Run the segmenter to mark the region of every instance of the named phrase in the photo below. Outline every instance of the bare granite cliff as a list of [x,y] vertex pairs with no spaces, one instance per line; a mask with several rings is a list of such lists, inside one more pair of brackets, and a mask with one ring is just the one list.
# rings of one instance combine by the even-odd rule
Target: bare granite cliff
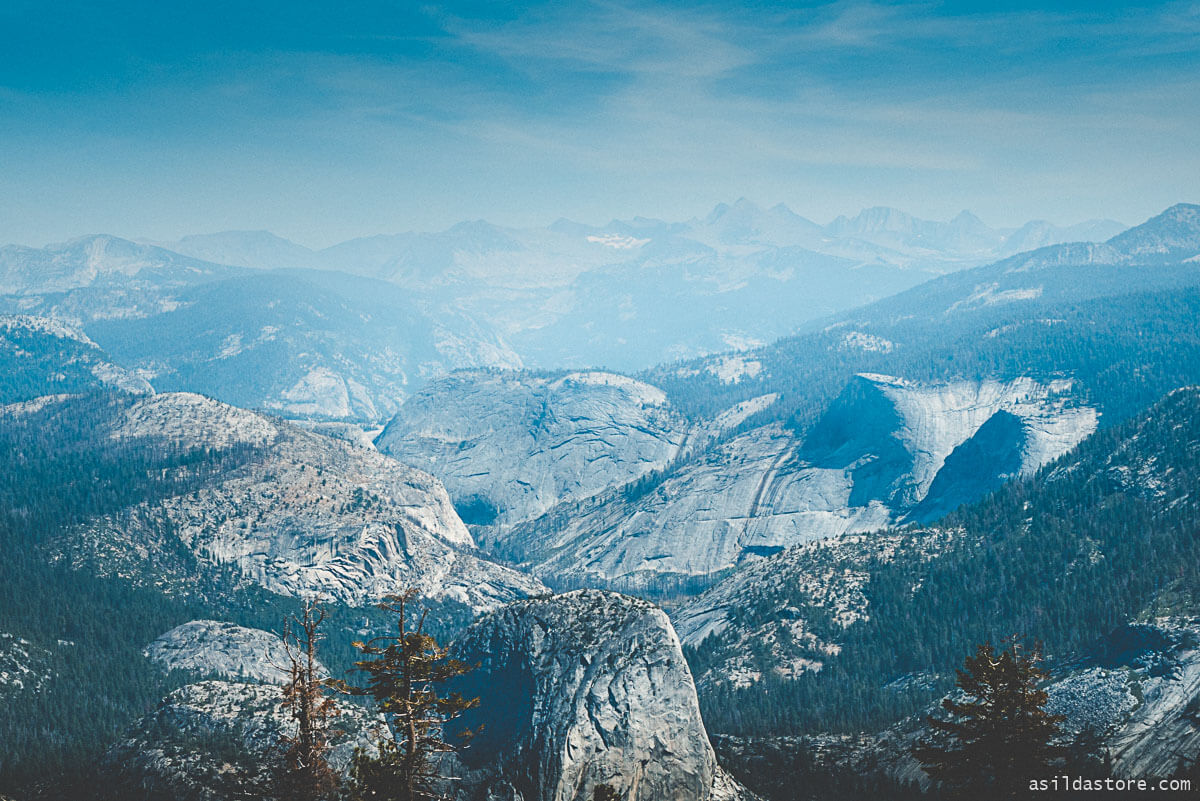
[[688,427],[660,389],[624,376],[601,372],[572,373],[555,378],[541,378],[528,373],[471,371],[456,373],[431,383],[425,390],[410,398],[376,441],[381,451],[439,477],[469,522],[496,526],[502,531],[516,522],[533,519],[563,500],[583,498],[666,466],[684,444]]
[[552,584],[605,586],[640,591],[668,582],[707,582],[747,560],[770,555],[789,547],[906,522],[936,519],[961,504],[976,500],[1013,478],[1027,476],[1075,446],[1097,428],[1096,409],[1078,403],[1069,379],[1045,382],[1029,379],[919,383],[889,376],[858,375],[803,438],[778,423],[741,433],[675,466],[659,483],[642,492],[614,490],[602,496],[564,503],[540,519],[518,524],[506,537],[499,550]]
[[576,801],[591,800],[594,786],[607,783],[629,801],[703,801],[749,797],[719,769],[702,722],[692,678],[669,620],[655,605],[629,597],[600,591],[582,590],[555,596],[515,602],[475,623],[454,645],[459,657],[480,666],[462,679],[458,690],[481,697],[481,705],[463,721],[468,726],[485,726],[461,755],[462,797],[481,800]]

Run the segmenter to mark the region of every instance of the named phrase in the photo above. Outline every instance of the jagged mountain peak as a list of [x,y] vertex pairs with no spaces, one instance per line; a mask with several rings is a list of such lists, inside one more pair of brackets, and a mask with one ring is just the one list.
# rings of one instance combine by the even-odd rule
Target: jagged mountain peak
[[[1061,267],[1072,267],[1092,265],[1121,266],[1144,262],[1165,263],[1188,260],[1200,256],[1200,206],[1189,204],[1177,204],[1146,221],[1113,236],[1104,242],[1075,241],[1049,245],[1019,253],[993,265],[962,274],[964,278],[971,275],[991,272],[1018,273]],[[1093,221],[1066,230],[1078,230],[1084,233],[1102,231],[1110,226],[1107,221]],[[1018,234],[1029,233],[1028,226],[1010,237],[1014,242],[1019,239]],[[1036,235],[1022,240],[1027,244],[1037,243]]]
[[520,250],[524,248],[519,241],[502,228],[484,220],[479,219],[457,223],[445,231],[441,236],[451,240],[455,247],[482,253],[497,250]]
[[756,203],[744,197],[740,197],[731,204],[724,202],[717,203],[704,219],[704,224],[711,225],[731,216],[735,216],[743,218],[761,214],[762,210]]
[[840,216],[828,226],[837,234],[853,233],[862,234],[878,233],[882,231],[897,232],[908,232],[913,226],[916,219],[907,213],[892,207],[882,206],[874,206],[862,210],[852,218]]
[[231,229],[223,231],[201,234],[188,234],[178,240],[178,244],[186,243],[193,244],[202,243],[208,241],[218,241],[227,240],[254,243],[260,243],[281,244],[307,250],[300,245],[265,229]]
[[730,210],[730,205],[720,201],[704,219],[704,223],[710,225],[716,222],[726,215]]
[[968,210],[962,210],[950,221],[949,225],[955,228],[974,233],[977,232],[987,232],[991,230],[980,218]]

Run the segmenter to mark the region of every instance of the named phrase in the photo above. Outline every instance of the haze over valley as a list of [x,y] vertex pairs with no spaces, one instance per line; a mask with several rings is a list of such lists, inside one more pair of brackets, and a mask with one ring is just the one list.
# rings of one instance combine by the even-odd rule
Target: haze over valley
[[164,4],[121,0],[104,4],[0,3],[0,588],[0,801],[984,801],[1148,789],[1160,800],[1193,797],[1200,781],[1200,13],[1194,2],[993,4],[858,0],[796,4],[613,2]]
[[[525,614],[549,614],[568,630],[601,604],[606,625],[643,613],[613,591],[659,602],[683,685],[671,700],[642,687],[621,704],[664,704],[721,734],[716,753],[688,734],[674,744],[657,782],[692,782],[688,798],[750,798],[742,781],[779,798],[770,777],[747,773],[751,747],[737,737],[761,732],[834,738],[864,728],[879,738],[871,754],[835,749],[809,767],[820,782],[845,782],[874,759],[863,786],[924,786],[909,754],[907,717],[945,692],[956,649],[1017,624],[1047,639],[1058,697],[1075,715],[1098,715],[1075,693],[1087,674],[1068,666],[1120,624],[1160,626],[1165,658],[1190,666],[1192,574],[1128,583],[1131,564],[1193,565],[1194,504],[1186,487],[1197,451],[1187,432],[1200,368],[1200,206],[1181,204],[1101,242],[1053,243],[1005,256],[1004,241],[1016,232],[932,247],[938,228],[890,213],[908,232],[811,233],[769,227],[787,214],[742,202],[678,226],[646,222],[590,233],[559,224],[537,236],[479,225],[384,242],[350,274],[292,248],[239,234],[185,241],[178,249],[97,236],[42,250],[4,248],[0,356],[5,364],[1,426],[11,469],[6,482],[6,532],[15,551],[5,606],[5,692],[22,708],[93,688],[71,637],[39,638],[46,590],[70,587],[59,603],[94,605],[97,621],[130,604],[148,611],[135,630],[117,638],[140,650],[103,653],[111,669],[177,688],[169,702],[203,731],[238,735],[221,719],[287,733],[288,718],[269,717],[270,685],[279,681],[252,646],[272,647],[270,615],[315,592],[356,626],[374,625],[371,605],[399,587],[411,587],[435,608],[447,637],[481,615],[495,633],[462,636],[516,638]],[[718,320],[708,329],[646,312],[613,321],[611,309],[566,300],[557,317],[533,297],[576,296],[610,269],[688,276],[677,285],[684,305],[720,304],[739,322],[736,349]],[[516,349],[563,325],[590,333],[603,320],[696,355],[624,371]],[[164,723],[143,720],[111,747],[103,769],[113,784],[224,796],[229,790],[165,756]],[[1105,712],[1100,743],[1122,743],[1117,767],[1164,770],[1194,739],[1188,680],[1153,714],[1176,721],[1169,737],[1149,743],[1140,705]],[[604,733],[583,762],[544,767],[469,757],[461,770],[480,788],[622,776],[649,719],[634,717],[619,761]],[[757,280],[812,298],[803,270],[823,274],[830,306],[796,308],[790,336],[756,344],[747,331],[771,335],[733,312]],[[1003,581],[1011,602],[976,604],[951,639],[908,633],[923,620],[943,619],[945,603]],[[1089,553],[1081,598],[1043,580],[1055,554]],[[87,726],[63,717],[74,737],[109,737],[133,724],[135,708],[120,704]],[[31,731],[7,731],[19,745],[12,776],[31,775],[30,757],[45,752]],[[854,277],[871,270],[896,277],[900,292],[875,300]],[[809,742],[782,739],[754,758],[792,765]],[[1082,532],[1044,522],[1084,503],[1081,512],[1093,522]],[[1143,540],[1113,540],[1119,520],[1152,522]],[[153,660],[197,666],[204,683],[163,674]],[[613,361],[632,352],[607,334],[588,339]],[[344,661],[351,627],[334,634],[331,670]],[[998,536],[999,564],[982,563],[981,543]],[[896,597],[893,577],[920,575],[908,597]],[[347,771],[354,736],[370,740],[366,719],[338,757]],[[818,697],[838,705],[831,718],[810,711]],[[525,257],[553,270],[508,271]],[[251,767],[267,741],[245,741]],[[557,656],[528,670],[556,676]],[[1071,604],[1074,622],[1058,623],[1056,605]],[[534,720],[556,730],[567,711]],[[66,478],[86,471],[98,484],[81,486]],[[869,249],[871,261],[851,262],[844,253]],[[742,270],[750,278],[727,285],[719,277]],[[568,640],[539,648],[599,648]],[[1101,497],[1109,512],[1082,512]],[[60,497],[49,505],[36,499],[47,490]],[[894,661],[867,658],[885,647]]]

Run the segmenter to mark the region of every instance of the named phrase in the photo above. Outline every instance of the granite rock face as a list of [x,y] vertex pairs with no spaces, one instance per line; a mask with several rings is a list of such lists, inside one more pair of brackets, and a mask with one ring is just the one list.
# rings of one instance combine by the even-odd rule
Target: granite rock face
[[637,801],[702,801],[750,797],[718,768],[700,716],[694,685],[672,626],[663,612],[648,602],[610,593],[587,590],[513,603],[475,623],[454,646],[459,657],[480,666],[459,681],[464,694],[481,696],[481,705],[462,721],[468,726],[485,725],[461,756],[460,771],[465,797],[475,799],[520,799],[524,801],[586,801],[600,782],[612,785],[621,797]]
[[549,582],[598,585],[640,591],[666,582],[706,581],[748,559],[770,555],[796,545],[905,522],[935,519],[961,504],[978,499],[1010,479],[1028,475],[1072,448],[1096,429],[1097,411],[1075,402],[1070,381],[1042,383],[1029,378],[924,384],[878,374],[857,376],[802,440],[778,423],[758,428],[732,438],[675,466],[651,491],[632,494],[620,491],[561,505],[541,519],[516,526],[501,551]]
[[[170,479],[183,489],[80,523],[60,538],[55,547],[57,558],[136,581],[152,582],[165,588],[184,587],[194,578],[197,564],[214,569],[234,568],[243,579],[284,595],[319,594],[354,605],[369,603],[405,587],[417,587],[426,597],[452,600],[479,611],[544,590],[538,581],[482,558],[439,481],[376,452],[196,395],[169,392],[118,406],[95,427],[96,447],[124,448],[133,453],[178,453],[183,459]],[[227,454],[198,481],[188,463],[191,454]]]
[[182,670],[201,678],[216,676],[270,684],[284,684],[289,678],[287,667],[290,663],[281,638],[269,632],[214,620],[194,620],[176,627],[158,637],[145,650],[146,657],[168,670]]
[[[265,795],[276,783],[274,771],[282,760],[281,737],[296,735],[296,724],[282,707],[279,686],[212,680],[188,685],[168,695],[155,710],[136,723],[106,755],[102,768],[114,789],[126,788],[130,797],[163,797],[212,801],[224,801]],[[334,770],[345,776],[356,748],[368,748],[387,733],[384,724],[361,707],[341,702],[341,714],[332,727],[328,759]]]
[[1200,619],[1166,618],[1153,623],[1122,626],[1109,635],[1076,668],[1059,674],[1048,688],[1048,709],[1068,716],[1063,728],[1072,734],[1088,730],[1097,736],[1111,755],[1116,775],[1133,778],[1170,776],[1181,764],[1191,765],[1200,753]]
[[665,466],[677,455],[686,438],[688,423],[672,409],[661,389],[624,376],[600,372],[571,373],[557,378],[541,378],[527,373],[467,371],[437,380],[407,401],[376,442],[381,451],[439,477],[469,522],[504,528],[538,516],[561,501],[587,497]]

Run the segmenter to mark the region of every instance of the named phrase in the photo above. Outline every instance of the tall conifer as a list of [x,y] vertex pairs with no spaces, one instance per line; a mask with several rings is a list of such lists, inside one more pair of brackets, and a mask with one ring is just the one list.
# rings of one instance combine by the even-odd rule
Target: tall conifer
[[1064,752],[1055,742],[1064,716],[1049,714],[1044,708],[1049,696],[1039,685],[1049,675],[1039,667],[1040,655],[1037,648],[1026,654],[1015,637],[998,655],[990,643],[979,645],[974,656],[966,658],[963,670],[956,671],[960,698],[947,698],[941,703],[949,718],[926,718],[934,736],[921,741],[913,751],[927,775],[963,796],[981,800],[1021,797],[1030,779],[1049,777],[1052,763]]

